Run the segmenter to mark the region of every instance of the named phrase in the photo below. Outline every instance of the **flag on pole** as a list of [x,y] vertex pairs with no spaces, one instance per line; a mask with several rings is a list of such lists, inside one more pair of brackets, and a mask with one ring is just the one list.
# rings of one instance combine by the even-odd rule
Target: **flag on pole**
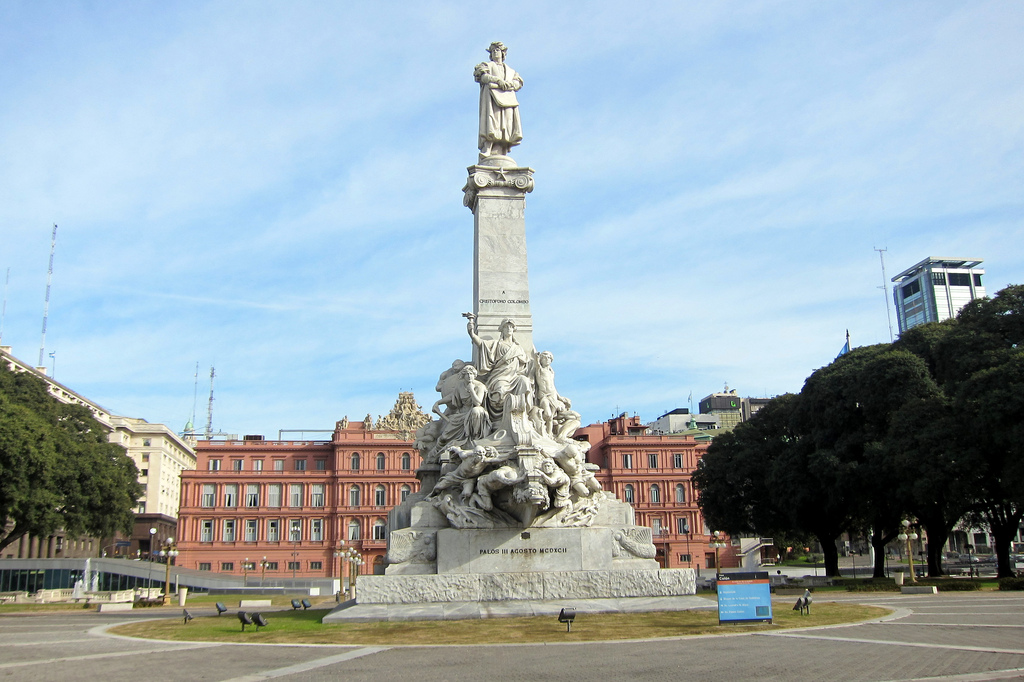
[[844,345],[836,357],[836,359],[850,352],[851,348],[850,347],[850,337],[848,329],[846,332],[846,341]]

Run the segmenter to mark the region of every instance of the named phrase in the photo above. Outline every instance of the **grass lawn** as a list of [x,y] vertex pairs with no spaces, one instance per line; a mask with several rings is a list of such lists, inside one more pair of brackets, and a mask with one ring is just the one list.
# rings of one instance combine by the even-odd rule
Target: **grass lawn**
[[186,626],[179,618],[122,625],[110,630],[114,634],[167,640],[267,643],[394,645],[571,642],[649,638],[775,630],[861,621],[890,613],[888,609],[854,604],[814,603],[811,616],[801,616],[787,603],[773,603],[775,623],[759,625],[718,625],[716,610],[647,613],[641,614],[578,614],[571,632],[553,616],[472,620],[351,623],[326,625],[319,623],[328,610],[264,612],[270,625],[257,631],[249,625],[244,633],[234,611],[221,616],[199,617]]

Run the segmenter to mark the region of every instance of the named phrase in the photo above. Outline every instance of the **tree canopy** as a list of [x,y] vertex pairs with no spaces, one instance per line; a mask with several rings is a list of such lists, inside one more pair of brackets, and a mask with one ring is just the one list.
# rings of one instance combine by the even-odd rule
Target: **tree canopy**
[[776,397],[752,418],[713,442],[693,477],[707,522],[730,533],[812,532],[822,544],[828,574],[839,573],[835,541],[843,531],[867,531],[876,550],[875,575],[882,574],[883,548],[899,531],[901,518],[911,517],[928,533],[929,573],[942,574],[941,550],[956,522],[970,514],[988,524],[994,537],[1000,577],[1010,574],[1009,547],[1024,515],[1024,285],[1005,288],[992,298],[971,301],[955,319],[910,328],[896,343],[857,348],[811,374],[799,394]]
[[28,373],[14,371],[0,363],[0,550],[26,535],[43,536],[63,527],[69,534],[108,537],[119,531],[130,533],[134,516],[132,511],[142,493],[135,464],[125,453],[125,448],[107,441],[109,430],[96,420],[88,407],[61,403],[50,394],[44,381]]

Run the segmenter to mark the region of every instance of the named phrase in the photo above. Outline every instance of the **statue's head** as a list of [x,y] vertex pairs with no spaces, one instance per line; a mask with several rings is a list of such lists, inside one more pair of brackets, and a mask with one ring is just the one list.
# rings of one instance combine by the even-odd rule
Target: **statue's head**
[[510,318],[504,318],[499,326],[502,337],[509,337],[513,335],[517,328],[516,323]]
[[493,58],[496,50],[501,56],[503,60],[507,53],[507,48],[501,41],[497,41],[491,43],[487,49],[487,51]]
[[461,369],[460,376],[465,379],[470,380],[476,379],[478,375],[478,371],[476,367],[472,365],[467,364]]
[[466,366],[466,362],[460,359],[456,359],[452,364],[452,368],[455,372],[459,372]]
[[541,365],[544,367],[550,366],[553,360],[553,354],[548,351],[544,351],[538,354],[538,359]]

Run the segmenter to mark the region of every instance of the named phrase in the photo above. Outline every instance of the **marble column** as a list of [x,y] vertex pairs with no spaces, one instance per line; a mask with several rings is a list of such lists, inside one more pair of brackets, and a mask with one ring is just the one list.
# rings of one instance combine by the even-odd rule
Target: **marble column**
[[516,339],[528,353],[533,350],[525,229],[525,196],[534,188],[533,169],[518,167],[507,157],[500,157],[501,161],[486,160],[484,164],[468,167],[469,176],[464,191],[464,204],[474,213],[474,264],[473,311],[477,317],[477,333],[484,339],[492,340],[499,337],[499,325],[504,318],[511,318],[516,324]]

